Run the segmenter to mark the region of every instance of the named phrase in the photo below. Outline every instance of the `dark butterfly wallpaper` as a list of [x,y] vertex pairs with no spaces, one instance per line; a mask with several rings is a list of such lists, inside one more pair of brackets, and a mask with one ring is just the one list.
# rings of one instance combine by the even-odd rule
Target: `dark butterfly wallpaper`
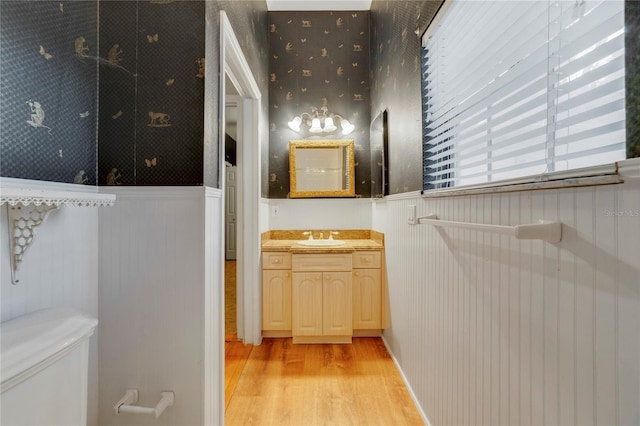
[[[218,185],[218,146],[219,10],[225,10],[262,93],[263,115],[267,115],[268,56],[266,3],[262,1],[218,1],[206,3],[201,0],[4,1],[0,2],[0,74],[1,116],[0,176],[87,184],[158,185]],[[210,36],[209,77],[215,88],[209,101],[213,108],[213,136],[204,139],[205,34]],[[265,140],[263,164],[263,196],[267,193],[268,158]],[[266,134],[268,125],[265,121],[262,133]]]
[[640,157],[640,2],[627,0],[625,4],[625,46],[626,88],[627,158]]
[[203,183],[204,94],[205,20],[205,1],[184,1],[167,3],[144,1],[106,1],[100,3],[100,37],[101,57],[105,61],[100,61],[99,170],[99,185],[198,185]]
[[[372,30],[371,45],[371,97],[372,113],[375,118],[381,111],[388,110],[388,172],[389,178],[388,189],[390,194],[422,190],[422,113],[420,52],[421,46],[421,35],[441,5],[442,1],[384,1],[374,0],[371,7],[371,26]],[[382,140],[376,138],[371,147],[373,158],[381,158]],[[374,170],[374,180],[379,180],[381,175],[381,166],[376,164]]]
[[[267,81],[266,4],[253,1],[228,1],[212,2],[209,17],[204,1],[141,0],[137,1],[106,1],[100,3],[100,37],[102,54],[109,62],[101,62],[100,77],[99,184],[148,185],[197,185],[218,186],[218,92],[214,89],[215,99],[208,100],[213,107],[214,123],[212,137],[205,138],[204,104],[205,74],[212,80],[205,83],[218,87],[219,68],[219,10],[225,10],[257,82],[265,94]],[[210,25],[211,49],[205,53],[205,25]],[[213,70],[206,72],[205,55],[210,55],[207,62]],[[267,100],[265,95],[263,102],[266,110]]]
[[0,2],[0,168],[1,176],[49,181],[82,183],[96,185],[97,67],[95,58],[97,54],[97,1],[4,1]]
[[[369,128],[371,120],[369,86],[369,13],[365,11],[352,12],[269,12],[269,42],[270,46],[269,73],[269,116],[270,126],[269,149],[269,198],[287,198],[289,191],[289,161],[288,144],[290,140],[311,139],[341,139],[354,140],[355,150],[355,191],[358,197],[371,197],[371,186]],[[286,123],[303,112],[311,113],[312,108],[321,109],[324,105],[330,113],[339,115],[355,126],[355,130],[349,135],[342,135],[340,128],[334,133],[317,135],[309,134],[304,126],[301,133],[293,132]]]
[[[261,114],[264,118],[261,122],[260,134],[265,135],[260,142],[264,145],[259,146],[253,141],[246,141],[248,148],[254,150],[261,150],[261,193],[262,197],[268,198],[268,174],[269,168],[268,145],[268,131],[269,101],[268,90],[269,48],[267,27],[268,23],[268,14],[265,0],[220,0],[215,2],[208,3],[208,8],[212,9],[211,16],[207,15],[207,25],[216,28],[212,31],[207,31],[207,36],[211,37],[210,48],[206,53],[210,57],[211,73],[218,79],[219,59],[219,11],[224,10],[228,17],[253,76],[261,93]],[[213,120],[212,125],[214,129],[215,138],[206,138],[204,150],[204,182],[206,186],[218,187],[218,120]],[[215,117],[218,117],[218,91],[214,90],[210,101],[213,107]]]

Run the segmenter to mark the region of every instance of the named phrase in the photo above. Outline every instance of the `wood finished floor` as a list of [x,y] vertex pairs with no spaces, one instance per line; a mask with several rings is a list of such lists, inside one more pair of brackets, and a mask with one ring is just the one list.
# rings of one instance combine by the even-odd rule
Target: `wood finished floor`
[[236,260],[226,260],[225,263],[225,341],[236,340],[237,334],[236,314],[237,310],[236,301]]
[[[393,362],[380,338],[353,338],[353,344],[337,345],[293,345],[290,339],[265,339],[260,346],[245,347],[239,342],[227,342],[227,355],[235,358],[226,363],[226,373],[229,377],[225,424],[230,425],[419,425],[424,424]],[[237,359],[248,351],[251,351],[239,374],[238,369],[242,361]],[[237,377],[237,384],[231,383],[233,377]],[[240,345],[230,351],[232,345]]]

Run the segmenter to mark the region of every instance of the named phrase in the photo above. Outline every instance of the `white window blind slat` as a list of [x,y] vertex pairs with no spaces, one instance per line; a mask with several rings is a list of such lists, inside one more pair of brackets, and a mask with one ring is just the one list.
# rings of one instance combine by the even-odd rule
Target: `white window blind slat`
[[[441,152],[434,157],[434,159],[451,157],[447,162],[452,163],[462,161],[467,157],[470,157],[485,154],[485,162],[486,160],[486,154],[509,145],[523,141],[533,141],[538,137],[546,134],[546,123],[538,120],[538,125],[527,128],[521,128],[521,131],[517,134],[500,142],[496,142],[491,139],[487,139],[486,143],[481,144],[476,142],[467,144],[453,146],[448,150]],[[538,144],[543,146],[546,141],[540,140]],[[470,149],[465,152],[465,148],[472,148]]]
[[624,3],[620,0],[589,1],[577,0],[548,2],[532,1],[521,2],[465,1],[454,0],[439,25],[423,43],[423,81],[425,189],[487,182],[590,165],[599,159],[625,159],[624,42]]
[[[547,27],[535,26],[536,16],[531,16],[526,9],[515,8],[520,4],[513,4],[509,3],[504,8],[504,2],[496,2],[495,6],[508,12],[515,9],[518,13],[517,17],[512,17],[507,20],[490,19],[482,25],[495,26],[495,22],[514,22],[502,33],[490,34],[491,38],[480,38],[464,43],[465,49],[460,52],[456,52],[455,58],[447,56],[449,68],[451,69],[450,81],[455,83],[448,88],[452,93],[464,95],[474,91],[479,87],[486,85],[498,75],[505,71],[505,66],[511,63],[515,63],[523,57],[523,53],[533,51],[539,46],[544,45],[547,37]],[[514,31],[519,26],[520,35],[525,42],[517,44],[512,43],[508,33]],[[492,58],[499,53],[504,57],[504,62],[495,62]],[[538,9],[540,2],[534,2]],[[463,35],[467,31],[458,31]]]
[[484,109],[493,102],[496,102],[515,91],[525,91],[530,83],[546,77],[547,73],[547,48],[541,47],[527,58],[516,65],[508,73],[496,78],[500,84],[487,85],[479,90],[475,87],[475,94],[467,93],[462,95],[443,106],[449,108],[441,110],[435,103],[439,99],[433,99],[430,103],[433,107],[433,120],[435,125],[439,126],[452,120],[462,120]]
[[[522,36],[526,43],[513,44],[508,37],[501,38],[499,34],[494,34],[494,39],[477,45],[474,38],[463,45],[471,48],[474,55],[482,55],[478,58],[469,57],[467,53],[456,50],[455,58],[448,50],[447,46],[452,44],[448,40],[437,43],[435,48],[438,52],[432,58],[437,61],[440,71],[446,71],[445,77],[448,83],[446,88],[448,97],[439,102],[444,105],[451,101],[460,101],[487,84],[504,71],[508,61],[515,63],[521,60],[524,52],[529,56],[534,55],[537,47],[544,47],[544,52],[538,53],[542,59],[546,58],[547,52],[544,43],[548,36],[546,28],[529,26],[522,29]],[[502,52],[505,57],[503,61],[497,62],[492,58],[490,52],[484,52],[483,49],[491,49],[493,46],[497,52]],[[457,33],[465,33],[468,31],[457,31]],[[495,27],[494,23],[486,23]],[[440,80],[433,80],[440,84]],[[506,4],[511,6],[511,2]],[[456,45],[456,49],[461,47]]]

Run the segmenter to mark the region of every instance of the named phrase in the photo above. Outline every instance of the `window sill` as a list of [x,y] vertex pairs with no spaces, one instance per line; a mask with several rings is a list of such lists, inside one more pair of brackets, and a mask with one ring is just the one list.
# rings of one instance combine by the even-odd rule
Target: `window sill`
[[452,188],[447,188],[421,191],[421,197],[426,198],[436,198],[469,195],[541,190],[575,187],[607,185],[623,183],[630,180],[640,179],[640,158],[634,158],[610,164],[549,174],[524,177],[492,183],[486,183],[475,185],[469,185]]

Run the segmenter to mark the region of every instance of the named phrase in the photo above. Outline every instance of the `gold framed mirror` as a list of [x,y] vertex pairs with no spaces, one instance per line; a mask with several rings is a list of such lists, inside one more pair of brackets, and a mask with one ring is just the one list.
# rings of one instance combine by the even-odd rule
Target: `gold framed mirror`
[[290,198],[339,197],[355,197],[354,140],[324,140],[320,141],[292,140],[289,142]]

